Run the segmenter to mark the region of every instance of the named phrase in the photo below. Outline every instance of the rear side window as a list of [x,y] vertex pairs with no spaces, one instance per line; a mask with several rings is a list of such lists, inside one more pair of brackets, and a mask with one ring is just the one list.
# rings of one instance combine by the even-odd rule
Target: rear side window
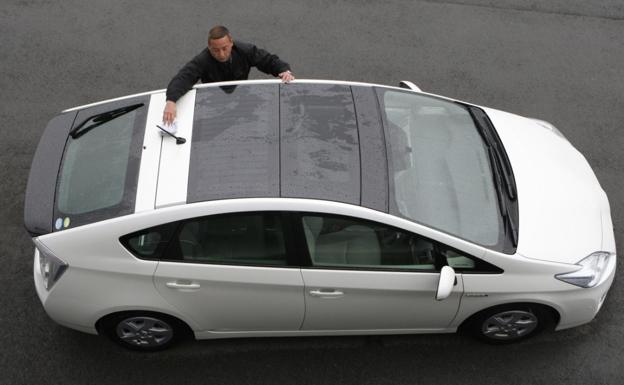
[[119,102],[93,107],[79,112],[66,143],[57,183],[54,222],[54,230],[59,230],[132,213],[135,205],[137,182],[143,140],[148,99]]
[[126,235],[120,238],[120,241],[123,246],[135,256],[142,259],[160,259],[177,227],[177,223],[170,223],[146,229]]
[[239,213],[204,217],[182,222],[166,254],[165,259],[181,260],[186,262],[245,265],[284,266],[288,265],[283,225],[280,213],[268,212],[257,213]]

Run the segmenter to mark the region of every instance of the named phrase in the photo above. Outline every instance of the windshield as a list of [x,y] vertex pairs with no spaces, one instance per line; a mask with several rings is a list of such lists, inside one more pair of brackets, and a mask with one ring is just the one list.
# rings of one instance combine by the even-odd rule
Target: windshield
[[501,221],[498,209],[497,194],[493,181],[487,149],[468,111],[456,103],[414,93],[379,89],[379,94],[384,116],[389,157],[391,197],[390,208],[393,213],[482,245],[491,246],[499,244],[501,232]]

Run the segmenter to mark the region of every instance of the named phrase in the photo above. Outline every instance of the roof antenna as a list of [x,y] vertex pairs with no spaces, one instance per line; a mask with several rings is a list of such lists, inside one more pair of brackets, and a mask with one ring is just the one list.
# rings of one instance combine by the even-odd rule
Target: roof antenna
[[156,125],[159,129],[176,139],[176,144],[181,145],[179,144],[183,144],[187,141],[186,140],[185,138],[176,136],[165,129],[159,125]]

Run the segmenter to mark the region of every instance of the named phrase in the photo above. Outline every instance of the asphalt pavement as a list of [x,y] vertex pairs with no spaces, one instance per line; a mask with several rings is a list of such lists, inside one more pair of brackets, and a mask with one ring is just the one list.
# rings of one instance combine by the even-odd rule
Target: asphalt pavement
[[[394,85],[409,79],[423,90],[552,122],[585,155],[610,199],[618,249],[623,251],[624,203],[624,64],[624,4],[620,1],[513,1],[509,0],[403,1],[327,0],[251,2],[242,1],[94,0],[3,0],[0,6],[0,366],[0,384],[52,383],[57,384],[396,384],[624,384],[624,287],[618,275],[599,317],[589,324],[566,331],[544,334],[523,343],[507,346],[489,346],[458,335],[274,338],[187,342],[157,355],[127,352],[101,337],[82,334],[57,325],[47,317],[38,300],[31,277],[33,245],[23,227],[23,198],[32,156],[46,122],[63,109],[92,102],[165,87],[177,70],[204,47],[208,29],[214,24],[226,24],[238,39],[251,41],[290,62],[297,78],[352,80]],[[266,78],[264,74],[254,71],[251,78]]]

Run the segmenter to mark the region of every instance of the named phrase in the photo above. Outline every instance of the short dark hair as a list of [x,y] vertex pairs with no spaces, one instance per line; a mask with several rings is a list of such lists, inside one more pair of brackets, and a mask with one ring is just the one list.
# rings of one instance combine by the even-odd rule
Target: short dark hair
[[221,25],[217,25],[210,29],[208,37],[208,40],[211,40],[220,39],[226,36],[230,36],[230,32],[229,31],[226,27]]

